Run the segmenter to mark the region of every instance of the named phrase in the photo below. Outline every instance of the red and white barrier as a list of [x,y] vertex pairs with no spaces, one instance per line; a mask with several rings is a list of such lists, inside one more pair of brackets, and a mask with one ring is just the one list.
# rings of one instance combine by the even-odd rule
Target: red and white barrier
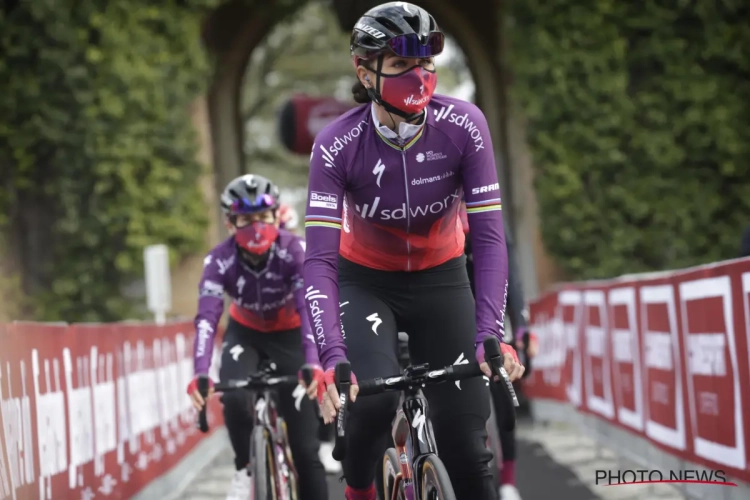
[[656,275],[626,277],[613,280],[565,284],[534,302],[530,307],[532,327],[539,337],[539,353],[525,388],[529,397],[567,402],[584,412],[640,435],[667,452],[707,467],[724,469],[739,480],[750,481],[750,301],[750,259],[743,259]]
[[[60,324],[14,323],[0,325],[0,499],[127,499],[173,467],[205,436],[196,429],[195,415],[185,391],[192,374],[193,327],[190,322],[160,326],[141,324]],[[209,406],[209,422],[214,426],[221,424],[220,404],[214,400]]]

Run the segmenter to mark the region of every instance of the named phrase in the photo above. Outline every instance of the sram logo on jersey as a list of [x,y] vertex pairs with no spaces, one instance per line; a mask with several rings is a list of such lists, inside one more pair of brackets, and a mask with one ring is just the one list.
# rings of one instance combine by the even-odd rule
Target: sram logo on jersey
[[311,192],[309,206],[313,207],[331,209],[337,209],[338,203],[337,195],[328,193],[316,192]]
[[437,123],[443,119],[447,118],[449,122],[454,124],[467,130],[474,144],[476,151],[484,149],[483,140],[481,132],[474,122],[469,119],[469,114],[468,112],[460,116],[452,112],[454,105],[450,104],[447,109],[443,107],[439,110],[434,110],[435,120]]
[[454,203],[460,201],[459,191],[458,190],[442,199],[429,204],[417,206],[409,206],[404,202],[399,208],[391,209],[383,209],[378,212],[378,206],[380,202],[380,197],[376,197],[371,204],[365,204],[361,206],[356,205],[355,208],[362,218],[373,218],[377,216],[380,220],[399,220],[406,219],[407,215],[411,218],[415,218],[428,215],[428,214],[437,215],[442,213],[446,210]]
[[495,183],[493,184],[475,188],[472,189],[471,193],[474,194],[478,194],[492,192],[500,189],[499,187],[499,183]]
[[321,144],[319,147],[322,153],[325,167],[331,168],[334,164],[334,160],[344,148],[356,138],[359,137],[366,122],[365,119],[355,125],[349,132],[339,137],[335,137],[331,145],[328,149]]

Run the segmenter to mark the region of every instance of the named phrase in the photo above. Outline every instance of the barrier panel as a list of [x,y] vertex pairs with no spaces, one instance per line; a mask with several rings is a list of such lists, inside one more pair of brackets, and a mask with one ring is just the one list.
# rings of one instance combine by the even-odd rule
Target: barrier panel
[[655,275],[633,276],[604,281],[565,284],[530,305],[532,327],[539,337],[539,350],[532,372],[524,386],[529,397],[567,402],[578,410],[645,438],[655,446],[679,458],[711,468],[726,470],[729,475],[746,482],[750,480],[750,317],[750,258]]
[[[192,351],[194,331],[192,323],[181,323],[158,326],[147,324],[45,324],[17,322],[0,326],[0,499],[127,499],[174,466],[205,436],[196,429],[194,411],[185,390],[192,376]],[[220,405],[215,398],[209,406],[208,416],[214,430],[221,422]]]

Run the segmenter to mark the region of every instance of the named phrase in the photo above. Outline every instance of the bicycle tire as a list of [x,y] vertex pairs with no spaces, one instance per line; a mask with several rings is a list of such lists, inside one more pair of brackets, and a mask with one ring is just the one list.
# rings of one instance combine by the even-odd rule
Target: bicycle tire
[[422,473],[421,482],[421,491],[420,500],[457,500],[446,469],[441,460],[435,455],[428,455],[422,463],[421,468]]
[[286,422],[281,416],[278,417],[279,423],[278,424],[283,436],[283,445],[285,464],[288,469],[288,495],[291,500],[297,500],[299,499],[297,470],[295,465],[293,455],[289,446],[287,426]]
[[253,494],[252,496],[253,500],[277,500],[276,484],[275,483],[274,455],[268,433],[264,428],[258,426],[253,429],[251,440],[251,470]]
[[[376,482],[376,486],[378,498],[385,500],[391,500],[392,498],[396,477],[400,472],[400,464],[397,451],[393,448],[388,448],[384,454],[382,462],[382,468],[380,480]],[[404,500],[400,492],[396,497],[397,500]]]

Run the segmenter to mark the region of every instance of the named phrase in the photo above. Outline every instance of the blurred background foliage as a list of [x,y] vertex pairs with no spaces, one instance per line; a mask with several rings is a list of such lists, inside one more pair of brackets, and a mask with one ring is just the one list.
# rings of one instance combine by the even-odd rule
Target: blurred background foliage
[[[191,119],[192,104],[209,88],[212,67],[201,41],[201,21],[221,0],[118,1],[81,0],[66,10],[58,0],[6,1],[0,7],[0,253],[0,300],[11,297],[20,309],[10,317],[74,321],[109,321],[142,314],[142,259],[143,246],[166,242],[175,262],[205,251],[207,217],[215,211],[206,205],[197,182],[206,167],[197,163],[198,142]],[[528,136],[534,160],[537,196],[545,246],[570,278],[606,277],[628,272],[674,268],[733,257],[750,212],[750,4],[738,1],[620,2],[612,0],[589,2],[530,0],[510,3],[506,21],[513,99],[528,120]],[[295,93],[349,100],[353,73],[348,53],[348,34],[341,31],[329,1],[279,0],[245,0],[259,8],[273,9],[275,28],[252,54],[243,83],[242,115],[245,126],[245,170],[271,176],[283,186],[286,199],[303,212],[308,157],[289,154],[279,142],[277,111]],[[446,54],[439,59],[439,92],[471,100],[475,91],[465,58],[451,38]]]
[[66,10],[55,0],[5,2],[0,15],[0,170],[0,209],[2,230],[13,244],[5,246],[21,272],[22,287],[34,305],[24,316],[39,319],[78,321],[108,321],[132,314],[132,301],[122,290],[131,280],[142,275],[142,247],[156,242],[169,244],[175,260],[200,248],[205,236],[206,212],[196,180],[203,167],[196,161],[197,141],[190,123],[190,103],[206,89],[211,70],[201,46],[200,23],[206,9],[217,4],[211,0],[152,2],[129,0],[110,2],[82,0]]
[[[355,80],[352,62],[349,56],[349,33],[341,31],[335,14],[328,1],[310,1],[282,23],[278,24],[253,52],[247,68],[243,85],[243,114],[245,126],[245,170],[268,176],[281,185],[283,199],[295,207],[300,214],[304,215],[309,156],[293,154],[282,145],[278,128],[278,114],[283,105],[295,94],[319,97],[332,96],[344,102],[351,102],[351,87]],[[449,34],[446,52],[437,59],[439,74],[437,91],[468,99],[473,99],[474,85],[464,54]]]
[[512,91],[529,121],[528,133],[535,169],[544,245],[572,278],[604,278],[626,273],[677,268],[736,257],[741,232],[750,218],[750,2],[725,0],[623,2],[612,0],[589,2],[531,0],[512,3],[507,23],[511,46],[509,63],[514,75]]

